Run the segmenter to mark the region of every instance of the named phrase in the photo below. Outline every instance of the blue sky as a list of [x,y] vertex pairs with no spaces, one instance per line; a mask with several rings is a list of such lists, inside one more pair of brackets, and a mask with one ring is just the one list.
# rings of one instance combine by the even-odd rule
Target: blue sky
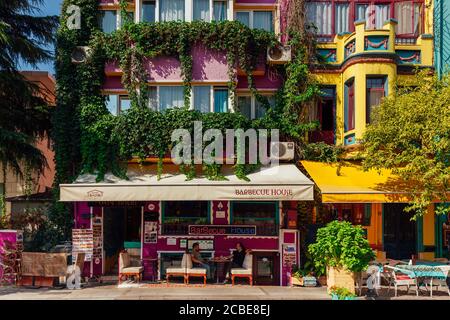
[[[60,15],[61,7],[63,0],[45,0],[44,3],[45,4],[41,7],[41,11],[39,15],[43,16],[52,15]],[[54,68],[52,60],[51,62],[39,64],[36,68],[32,68],[31,66],[25,64],[20,66],[21,71],[22,70],[37,70],[48,71],[53,74],[54,74]],[[54,51],[54,50],[53,46],[49,48],[50,50]]]

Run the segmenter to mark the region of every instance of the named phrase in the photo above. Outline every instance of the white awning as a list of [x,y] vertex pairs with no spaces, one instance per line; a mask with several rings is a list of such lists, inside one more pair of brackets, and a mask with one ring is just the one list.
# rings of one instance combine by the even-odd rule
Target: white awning
[[200,176],[187,182],[185,175],[178,173],[171,174],[165,173],[158,182],[157,176],[142,168],[128,171],[129,180],[122,180],[110,174],[106,175],[104,181],[95,183],[96,176],[87,174],[80,176],[73,184],[60,184],[60,200],[65,202],[88,201],[151,201],[160,200],[164,201],[197,200],[207,201],[212,200],[287,200],[313,200],[313,183],[291,163],[277,166],[262,168],[257,172],[248,175],[249,181],[240,180],[231,172],[224,174],[228,180],[218,181],[212,181]]

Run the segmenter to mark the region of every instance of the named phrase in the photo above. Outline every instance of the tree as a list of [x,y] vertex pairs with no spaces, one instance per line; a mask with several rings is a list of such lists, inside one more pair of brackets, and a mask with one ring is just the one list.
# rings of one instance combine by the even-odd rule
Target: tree
[[0,164],[3,170],[3,177],[5,177],[7,168],[11,169],[18,175],[23,176],[23,167],[38,171],[42,171],[46,164],[44,156],[34,145],[35,139],[46,133],[50,129],[49,113],[45,100],[39,95],[37,86],[27,81],[18,71],[18,62],[23,62],[35,67],[38,63],[48,61],[52,58],[51,52],[44,47],[53,42],[58,21],[56,17],[41,17],[37,16],[40,12],[37,6],[42,5],[43,0],[9,0],[0,2]]
[[363,137],[364,155],[363,165],[365,169],[390,169],[402,179],[408,191],[411,195],[411,203],[405,210],[415,212],[414,218],[425,213],[429,205],[436,201],[441,203],[437,205],[436,213],[444,213],[449,211],[448,207],[443,204],[447,199],[449,193],[450,171],[450,76],[445,76],[442,80],[430,75],[428,71],[420,71],[412,82],[397,88],[396,92],[387,98],[378,106],[372,110],[373,121],[368,127]]

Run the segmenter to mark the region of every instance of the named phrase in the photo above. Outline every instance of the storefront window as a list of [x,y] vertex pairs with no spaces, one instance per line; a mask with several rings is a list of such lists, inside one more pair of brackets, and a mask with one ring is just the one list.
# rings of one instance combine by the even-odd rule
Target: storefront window
[[209,203],[206,201],[168,201],[163,203],[162,222],[162,234],[181,235],[186,235],[188,232],[188,225],[194,225],[209,224]]
[[278,235],[278,202],[233,202],[231,208],[232,224],[252,225],[256,225],[257,229],[257,235]]

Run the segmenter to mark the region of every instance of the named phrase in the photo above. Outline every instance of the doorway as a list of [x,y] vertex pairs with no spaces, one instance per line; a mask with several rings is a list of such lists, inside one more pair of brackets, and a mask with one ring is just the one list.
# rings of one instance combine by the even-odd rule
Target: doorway
[[118,260],[120,251],[124,249],[127,244],[134,244],[134,247],[141,245],[140,229],[141,223],[141,207],[104,207],[104,248],[105,256],[104,267],[105,274],[118,274]]
[[417,227],[415,221],[410,220],[413,215],[413,213],[404,212],[404,209],[408,204],[394,203],[396,204],[383,204],[383,239],[384,249],[387,258],[400,260],[401,259],[410,259],[413,254],[417,254]]

